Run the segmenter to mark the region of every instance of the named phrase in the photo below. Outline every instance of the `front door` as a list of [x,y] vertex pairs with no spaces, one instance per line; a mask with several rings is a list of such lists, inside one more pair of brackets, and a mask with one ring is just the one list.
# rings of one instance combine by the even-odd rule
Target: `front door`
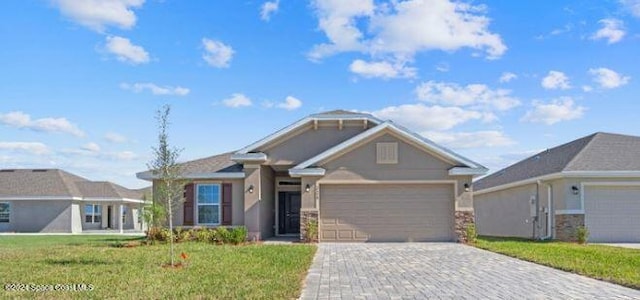
[[112,207],[110,204],[107,208],[107,228],[111,229],[112,227]]
[[279,205],[279,234],[296,234],[300,232],[300,218],[301,196],[301,192],[279,192],[278,207]]

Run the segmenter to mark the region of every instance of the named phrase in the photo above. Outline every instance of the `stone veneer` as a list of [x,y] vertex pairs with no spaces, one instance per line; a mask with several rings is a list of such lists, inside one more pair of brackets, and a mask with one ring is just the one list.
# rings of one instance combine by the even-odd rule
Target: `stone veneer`
[[[317,233],[315,234],[319,235],[319,228],[318,211],[316,210],[303,210],[299,213],[301,213],[300,224],[300,239],[305,241],[306,237],[306,227],[307,223],[311,220],[315,220],[316,222]],[[316,236],[314,240],[310,241],[313,242],[318,242],[318,236]]]
[[555,218],[556,236],[554,237],[558,240],[567,241],[576,241],[577,237],[576,235],[578,227],[584,226],[584,214],[563,214],[561,215],[556,215]]
[[467,236],[466,227],[471,224],[475,224],[474,215],[474,211],[455,211],[455,231],[456,237],[458,242],[465,243],[467,242]]

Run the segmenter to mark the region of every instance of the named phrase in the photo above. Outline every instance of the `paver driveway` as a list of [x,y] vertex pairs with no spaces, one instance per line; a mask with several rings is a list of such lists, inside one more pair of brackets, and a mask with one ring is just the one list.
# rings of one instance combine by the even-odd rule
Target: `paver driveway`
[[640,291],[635,290],[542,266],[463,245],[451,243],[392,243],[332,244],[320,244],[312,266],[307,276],[301,299],[422,299],[427,298],[486,299],[640,299]]

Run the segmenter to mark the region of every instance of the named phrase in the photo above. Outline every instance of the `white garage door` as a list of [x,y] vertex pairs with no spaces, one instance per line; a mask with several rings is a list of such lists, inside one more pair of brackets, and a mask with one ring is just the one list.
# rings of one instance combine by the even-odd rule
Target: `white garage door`
[[585,218],[585,224],[590,232],[589,241],[594,242],[640,242],[640,186],[586,186],[584,190]]
[[449,184],[436,185],[416,184],[396,184],[326,185],[322,184],[320,188],[320,240],[325,242],[340,241],[396,241],[400,242],[409,241],[453,241],[454,212],[453,185]]

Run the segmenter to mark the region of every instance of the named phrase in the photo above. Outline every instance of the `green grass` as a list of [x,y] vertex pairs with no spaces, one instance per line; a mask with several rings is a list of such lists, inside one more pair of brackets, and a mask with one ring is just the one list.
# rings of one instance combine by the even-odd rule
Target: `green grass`
[[[193,242],[176,244],[177,253],[185,252],[189,256],[186,267],[179,269],[162,268],[162,264],[168,261],[168,244],[128,248],[117,248],[112,245],[140,239],[135,237],[109,236],[0,236],[0,298],[41,298],[45,299],[74,298],[124,298],[128,299],[149,298],[153,299],[168,298],[248,298],[289,299],[298,297],[304,277],[317,247],[310,245],[268,245],[222,246]],[[13,292],[5,290],[5,285],[14,283],[39,285],[72,284],[90,284],[95,288],[91,291],[73,292],[50,291],[46,292]]]
[[526,240],[514,238],[500,238],[480,237],[475,246],[484,249],[544,265],[594,278],[607,281],[637,289],[640,289],[640,250],[614,247],[602,245],[581,245],[573,243],[550,241],[545,242]]

